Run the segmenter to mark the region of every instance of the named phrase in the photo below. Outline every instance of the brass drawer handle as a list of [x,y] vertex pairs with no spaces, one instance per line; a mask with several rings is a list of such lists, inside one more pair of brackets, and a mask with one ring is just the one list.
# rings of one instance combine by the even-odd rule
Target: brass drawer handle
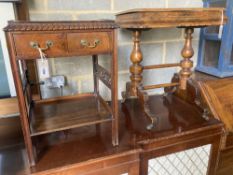
[[90,48],[95,48],[99,45],[97,44],[100,44],[100,40],[99,39],[95,39],[92,45],[91,43],[90,43],[86,40],[81,40],[80,43],[82,46]]
[[42,50],[40,51],[45,51],[49,49],[49,48],[53,46],[53,42],[49,40],[47,41],[46,42],[46,47],[44,48],[40,48],[40,44],[39,46],[38,42],[32,41],[30,42],[30,46],[33,48],[38,49],[39,48]]

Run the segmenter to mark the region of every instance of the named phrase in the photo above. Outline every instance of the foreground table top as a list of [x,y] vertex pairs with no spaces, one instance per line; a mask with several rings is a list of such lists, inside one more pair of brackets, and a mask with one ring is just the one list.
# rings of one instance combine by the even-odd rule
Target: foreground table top
[[[155,114],[159,116],[159,122],[153,130],[149,131],[145,128],[148,122],[143,112],[137,99],[130,99],[120,106],[120,112],[119,137],[120,143],[118,147],[111,146],[111,127],[104,123],[100,125],[78,128],[66,133],[62,132],[54,133],[48,141],[50,146],[47,147],[46,152],[35,167],[30,170],[25,157],[25,153],[23,147],[13,148],[6,150],[0,150],[0,154],[3,158],[1,162],[1,172],[11,174],[30,174],[30,172],[43,175],[67,171],[72,175],[71,170],[78,172],[95,170],[95,171],[107,169],[107,167],[118,163],[122,165],[129,162],[137,164],[139,160],[139,155],[146,156],[151,150],[158,151],[160,156],[175,151],[180,151],[184,149],[192,148],[197,146],[211,143],[211,138],[215,143],[219,142],[213,138],[221,135],[222,129],[222,124],[217,120],[213,118],[206,120],[202,118],[199,109],[185,102],[174,96],[168,96],[165,100],[163,96],[152,96],[150,99],[150,106]],[[58,145],[53,145],[53,139],[62,138],[63,142]],[[120,174],[123,174],[126,169],[121,169],[122,173],[118,168]],[[173,146],[177,144],[179,146]]]
[[116,15],[116,22],[121,28],[136,29],[140,28],[143,29],[154,28],[177,27],[199,27],[215,25],[221,25],[226,23],[227,17],[226,19],[224,8],[169,8],[159,9],[151,8],[146,9],[135,9],[121,12]]

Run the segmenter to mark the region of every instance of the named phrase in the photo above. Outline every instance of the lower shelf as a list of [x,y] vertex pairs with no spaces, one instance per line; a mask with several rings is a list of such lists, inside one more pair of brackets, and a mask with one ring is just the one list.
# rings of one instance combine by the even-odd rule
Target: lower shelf
[[98,99],[94,95],[86,97],[66,99],[62,99],[58,101],[52,101],[38,104],[34,105],[31,111],[31,136],[35,136],[65,130],[74,128],[84,126],[110,121],[112,120],[112,115]]

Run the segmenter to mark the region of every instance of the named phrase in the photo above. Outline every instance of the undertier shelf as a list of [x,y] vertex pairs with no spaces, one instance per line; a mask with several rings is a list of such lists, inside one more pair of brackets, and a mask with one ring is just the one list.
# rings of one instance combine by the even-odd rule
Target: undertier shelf
[[46,134],[58,131],[61,131],[78,127],[86,126],[110,121],[112,120],[112,115],[101,102],[100,100],[93,95],[86,97],[80,97],[69,99],[70,98],[65,99],[61,99],[58,101],[52,101],[40,103],[34,105],[31,111],[31,136],[34,136]]

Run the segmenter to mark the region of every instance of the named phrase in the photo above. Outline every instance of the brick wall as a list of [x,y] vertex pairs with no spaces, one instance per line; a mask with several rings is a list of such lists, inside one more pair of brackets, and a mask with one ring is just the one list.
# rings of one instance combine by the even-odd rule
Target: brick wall
[[[202,0],[29,0],[30,16],[31,20],[79,20],[102,19],[114,19],[114,14],[120,11],[135,8],[167,8],[190,7],[202,7]],[[174,28],[169,28],[167,29],[160,29],[144,32],[142,36],[142,49],[144,57],[143,65],[151,64],[168,63],[179,62],[181,58],[180,52],[183,46],[184,40],[184,34],[183,30]],[[54,75],[61,74],[67,75],[68,85],[64,90],[64,94],[80,92],[86,92],[92,90],[93,85],[92,78],[92,70],[90,66],[86,66],[91,64],[91,58],[87,57],[83,57],[79,59],[72,58],[70,59],[57,59],[50,61],[51,71]],[[120,93],[125,89],[125,82],[129,80],[129,73],[128,68],[130,65],[129,57],[132,46],[131,32],[124,30],[119,30],[118,44],[119,58],[119,98],[121,97]],[[169,68],[171,69],[148,71],[143,74],[145,84],[165,83],[169,82],[174,72],[179,70],[175,68]],[[198,44],[199,30],[195,30],[193,46],[195,50],[195,54],[193,60],[196,61]],[[47,96],[58,93],[53,90],[46,89],[44,94]],[[105,65],[110,64],[104,59],[100,62]],[[152,91],[157,93],[163,91]],[[106,92],[105,96],[109,96]]]

